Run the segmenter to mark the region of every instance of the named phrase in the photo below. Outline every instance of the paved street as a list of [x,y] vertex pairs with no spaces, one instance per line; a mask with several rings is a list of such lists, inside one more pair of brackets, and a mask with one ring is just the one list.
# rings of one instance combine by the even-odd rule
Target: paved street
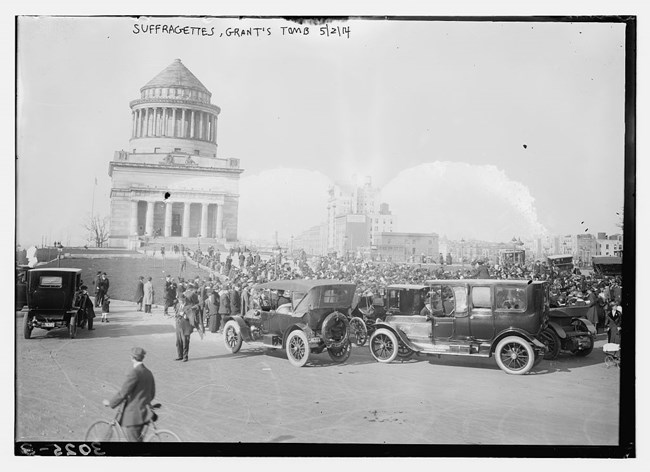
[[112,417],[112,411],[102,406],[102,399],[111,397],[119,388],[130,363],[130,348],[139,345],[147,351],[145,363],[155,374],[157,389],[156,400],[163,404],[158,427],[174,430],[185,442],[257,442],[465,444],[614,445],[618,442],[619,369],[605,367],[602,354],[603,336],[599,336],[594,352],[584,359],[563,355],[554,362],[543,361],[529,376],[510,376],[500,371],[493,359],[422,357],[386,365],[375,362],[367,347],[355,347],[347,364],[334,364],[326,353],[314,355],[309,365],[298,370],[290,365],[284,352],[254,348],[244,344],[237,356],[227,353],[220,334],[207,333],[203,340],[193,333],[189,363],[175,362],[175,336],[172,318],[165,318],[160,307],[152,315],[136,312],[133,304],[113,300],[109,325],[96,320],[95,331],[80,330],[75,340],[69,340],[66,330],[34,330],[30,340],[23,339],[21,314],[16,316],[17,441],[83,440],[86,428],[96,419]]

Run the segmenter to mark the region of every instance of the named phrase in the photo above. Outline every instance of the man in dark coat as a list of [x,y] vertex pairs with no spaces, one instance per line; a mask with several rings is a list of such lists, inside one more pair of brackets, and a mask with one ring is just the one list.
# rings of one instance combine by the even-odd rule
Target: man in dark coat
[[146,351],[140,347],[136,347],[131,350],[131,355],[133,367],[127,374],[127,377],[120,391],[110,400],[104,400],[102,404],[114,408],[124,402],[125,404],[120,421],[120,423],[129,441],[142,441],[141,433],[144,426],[150,419],[150,405],[155,396],[155,381],[152,372],[144,366],[143,361]]
[[177,286],[173,279],[167,274],[165,283],[164,308],[164,315],[169,315],[168,311],[169,307],[173,307],[176,299],[177,292]]
[[[218,316],[219,320],[218,324],[221,325],[221,319],[225,316],[230,315],[230,311],[231,307],[229,291],[225,287],[218,293],[219,297],[219,301]],[[218,330],[220,331],[223,329],[221,328]]]
[[135,301],[138,306],[137,312],[138,311],[142,311],[142,306],[144,295],[144,277],[140,275],[136,288]]
[[95,316],[93,304],[87,292],[87,285],[82,285],[79,291],[75,294],[74,305],[75,306],[79,307],[76,322],[78,327],[84,328],[87,322],[88,325],[88,330],[94,330],[93,325],[94,318]]
[[184,293],[182,294],[179,299],[178,311],[175,316],[176,326],[176,340],[177,356],[176,361],[180,361],[187,362],[189,352],[190,338],[193,328],[190,322],[190,317],[194,317],[191,301],[190,303]]
[[100,285],[99,283],[101,279],[101,271],[98,271],[93,282],[94,286],[95,302],[94,307],[99,307],[100,306],[99,301],[99,295]]
[[611,301],[609,307],[606,314],[607,318],[607,329],[608,343],[613,343],[620,344],[620,332],[621,328],[622,308],[616,304],[616,302]]
[[239,290],[239,287],[236,283],[231,290],[229,294],[230,298],[230,316],[241,315],[241,294]]

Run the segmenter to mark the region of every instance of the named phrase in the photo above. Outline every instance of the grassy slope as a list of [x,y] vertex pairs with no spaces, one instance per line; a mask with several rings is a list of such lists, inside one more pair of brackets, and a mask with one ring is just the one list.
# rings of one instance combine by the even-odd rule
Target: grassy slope
[[[164,267],[161,259],[119,257],[121,258],[77,258],[63,259],[60,267],[82,268],[82,279],[89,288],[89,293],[94,296],[94,287],[93,282],[97,271],[106,272],[110,283],[109,294],[112,299],[129,301],[133,301],[138,278],[141,274],[145,278],[151,275],[154,286],[154,304],[163,304],[165,275],[170,274],[178,281],[179,264],[178,260],[167,260]],[[204,270],[196,268],[196,264],[188,261],[187,268],[183,275],[185,279],[192,278],[198,275],[203,278],[209,274]],[[57,261],[38,267],[57,267]]]

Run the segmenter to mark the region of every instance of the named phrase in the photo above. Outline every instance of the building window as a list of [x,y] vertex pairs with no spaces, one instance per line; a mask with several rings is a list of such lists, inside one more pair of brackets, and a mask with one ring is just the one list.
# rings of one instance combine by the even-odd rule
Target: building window
[[159,153],[157,152],[161,149],[158,147],[154,147],[154,153]]
[[201,152],[197,149],[195,149],[194,152],[195,155],[199,155],[200,153]]
[[181,150],[181,148],[174,148],[174,152],[180,152]]

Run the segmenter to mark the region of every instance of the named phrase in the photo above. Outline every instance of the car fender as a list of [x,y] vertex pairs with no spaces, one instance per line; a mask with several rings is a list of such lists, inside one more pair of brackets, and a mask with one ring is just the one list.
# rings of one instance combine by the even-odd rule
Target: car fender
[[494,353],[496,347],[501,340],[506,337],[512,335],[518,336],[523,338],[533,345],[535,347],[545,352],[546,347],[543,343],[527,332],[521,329],[517,328],[509,328],[502,331],[493,339],[492,344],[490,349],[490,353]]
[[238,315],[232,316],[229,315],[222,318],[221,323],[224,327],[226,323],[231,320],[236,322],[240,328],[240,332],[244,341],[251,341],[251,337],[250,328],[246,323],[242,316]]
[[305,323],[295,323],[287,328],[284,333],[282,339],[282,345],[286,347],[286,341],[290,333],[295,330],[298,329],[302,330],[307,336],[308,340],[314,337],[314,331]]
[[410,349],[417,352],[421,352],[422,350],[421,348],[413,344],[405,333],[400,329],[396,328],[389,324],[385,322],[381,321],[377,321],[374,326],[375,326],[375,331],[380,328],[384,328],[392,332],[397,337],[399,341]]
[[592,336],[596,336],[597,332],[596,333],[596,328],[588,319],[581,317],[578,318],[574,318],[573,317],[572,322],[580,322],[586,327],[588,331]]
[[556,333],[558,337],[562,339],[566,339],[567,335],[564,329],[557,323],[553,321],[548,322],[548,327],[552,329]]

